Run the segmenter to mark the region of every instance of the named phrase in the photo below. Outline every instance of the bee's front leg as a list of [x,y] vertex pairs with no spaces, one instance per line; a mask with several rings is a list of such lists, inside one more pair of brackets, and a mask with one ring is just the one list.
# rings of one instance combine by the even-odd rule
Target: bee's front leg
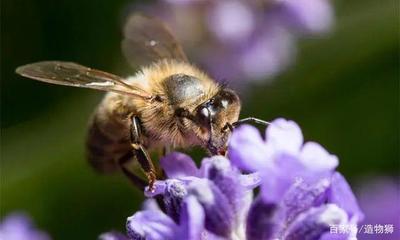
[[161,157],[163,157],[169,154],[173,151],[173,148],[170,146],[165,146],[162,148]]
[[127,178],[139,189],[142,191],[144,191],[146,185],[146,181],[145,181],[136,175],[125,166],[125,164],[131,161],[133,157],[133,152],[128,152],[128,153],[119,159],[118,162],[120,166],[122,171]]
[[136,116],[132,116],[131,119],[131,145],[133,149],[133,154],[134,156],[138,161],[148,180],[150,192],[155,190],[154,184],[156,179],[156,172],[153,164],[149,156],[142,143],[142,134],[140,122],[139,118]]

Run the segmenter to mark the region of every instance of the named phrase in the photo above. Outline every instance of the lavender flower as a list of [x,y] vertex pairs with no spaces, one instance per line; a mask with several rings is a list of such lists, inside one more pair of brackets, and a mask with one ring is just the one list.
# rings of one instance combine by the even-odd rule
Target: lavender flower
[[232,167],[226,158],[218,156],[203,160],[201,168],[197,169],[190,157],[181,153],[172,153],[161,160],[161,164],[169,179],[157,182],[156,186],[157,192],[146,192],[147,196],[163,195],[165,214],[159,209],[153,207],[138,213],[129,218],[127,223],[128,235],[131,239],[199,239],[203,238],[210,239],[243,239],[245,228],[245,217],[252,200],[252,189],[259,184],[258,174],[242,175],[236,168]]
[[45,233],[41,231],[36,229],[31,221],[28,216],[22,213],[14,213],[5,217],[0,224],[0,239],[5,240],[50,240],[50,237]]
[[163,0],[148,8],[148,12],[164,19],[193,56],[193,59],[199,63],[217,79],[227,81],[237,87],[243,87],[245,81],[256,81],[271,79],[285,69],[292,63],[296,51],[295,44],[297,38],[307,35],[318,35],[326,33],[331,29],[334,19],[333,8],[328,0],[266,0],[256,1],[234,0]]
[[[168,178],[156,183],[156,192],[144,192],[149,197],[161,197],[163,203],[160,208],[154,201],[148,202],[143,210],[128,218],[127,229],[129,239],[225,239],[246,240],[269,239],[354,239],[357,233],[357,223],[362,220],[363,215],[349,186],[341,174],[335,171],[338,161],[337,157],[330,154],[318,144],[310,142],[304,144],[300,128],[293,122],[278,118],[268,127],[265,141],[254,127],[243,126],[234,131],[229,145],[230,161],[226,157],[216,156],[204,159],[199,170],[189,156],[179,153],[173,153],[162,159],[160,163]],[[332,226],[338,225],[355,226],[349,232],[337,234],[330,232]],[[260,186],[259,195],[254,196],[253,189]],[[248,173],[244,175],[239,169]]]
[[[315,236],[322,236],[328,234],[332,225],[354,225],[363,219],[363,215],[348,184],[340,173],[334,171],[338,163],[337,157],[328,153],[322,146],[314,142],[303,143],[303,137],[300,129],[296,123],[282,119],[277,119],[267,128],[265,140],[261,137],[255,128],[248,126],[243,126],[234,132],[229,145],[229,152],[231,161],[242,170],[253,172],[257,170],[260,174],[262,184],[258,204],[269,206],[273,209],[266,212],[274,219],[273,224],[268,233],[272,237],[293,239],[296,235],[300,239],[304,238],[319,239]],[[356,234],[356,229],[348,233],[349,238]],[[302,232],[310,235],[300,237]],[[251,209],[248,216],[252,216]],[[256,215],[263,211],[256,211]],[[260,208],[253,205],[254,209]],[[253,224],[247,224],[250,228]],[[255,239],[261,235],[257,235]]]

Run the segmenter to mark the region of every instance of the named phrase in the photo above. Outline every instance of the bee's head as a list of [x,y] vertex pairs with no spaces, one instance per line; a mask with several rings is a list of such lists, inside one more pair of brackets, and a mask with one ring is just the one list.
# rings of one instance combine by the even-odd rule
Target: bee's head
[[231,133],[230,128],[231,124],[237,121],[239,117],[241,103],[238,96],[234,91],[227,89],[221,89],[215,96],[198,106],[195,111],[195,121],[197,122],[204,133],[202,141],[211,154],[215,155],[216,154],[225,155],[226,152],[228,139]]

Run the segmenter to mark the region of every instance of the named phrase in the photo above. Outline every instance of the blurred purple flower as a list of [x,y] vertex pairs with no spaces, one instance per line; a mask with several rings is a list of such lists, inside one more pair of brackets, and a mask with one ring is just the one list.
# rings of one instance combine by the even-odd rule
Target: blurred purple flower
[[[357,232],[357,224],[362,220],[363,215],[347,182],[335,169],[338,164],[337,157],[330,154],[317,143],[309,142],[304,144],[300,128],[293,122],[278,118],[268,127],[265,141],[254,127],[243,126],[235,130],[230,141],[229,150],[230,162],[226,157],[216,156],[204,159],[199,170],[189,156],[181,153],[173,153],[162,159],[160,163],[168,178],[164,181],[157,181],[155,192],[144,192],[148,197],[161,196],[163,203],[161,209],[153,202],[147,202],[145,209],[128,218],[127,226],[129,239],[226,239],[248,240],[265,239],[355,239]],[[337,234],[330,232],[330,227],[339,225],[355,226],[349,232]],[[254,198],[252,190],[260,185],[259,195]],[[244,175],[239,169],[250,173]]]
[[98,240],[128,240],[128,238],[123,234],[119,232],[113,231],[109,232],[108,232],[101,234],[98,238]]
[[400,239],[400,184],[399,179],[394,180],[387,177],[375,177],[363,181],[363,183],[357,191],[361,209],[365,212],[366,217],[362,223],[364,226],[369,225],[376,226],[376,225],[384,227],[386,225],[393,225],[393,234],[368,234],[363,231],[360,234],[363,239],[368,239],[375,240],[384,238],[388,240],[396,240]]
[[207,21],[209,28],[216,37],[222,41],[235,42],[246,41],[250,35],[254,31],[255,25],[255,16],[250,5],[242,1],[217,1],[214,5],[210,10]]
[[284,22],[294,31],[302,33],[315,33],[313,34],[324,33],[329,31],[333,24],[334,15],[333,10],[330,4],[329,0],[274,0],[274,7],[270,10],[274,12],[271,13],[276,15],[279,19]]
[[12,213],[4,218],[0,224],[0,239],[3,240],[50,240],[50,237],[46,233],[39,230],[35,228],[32,222],[28,216],[22,213]]
[[256,1],[234,0],[162,0],[148,10],[151,14],[161,17],[168,23],[192,55],[194,60],[198,62],[218,80],[228,81],[236,87],[241,87],[245,81],[257,81],[271,79],[292,63],[296,52],[295,43],[296,39],[305,35],[318,35],[326,33],[331,29],[334,21],[333,8],[328,0],[261,0]]

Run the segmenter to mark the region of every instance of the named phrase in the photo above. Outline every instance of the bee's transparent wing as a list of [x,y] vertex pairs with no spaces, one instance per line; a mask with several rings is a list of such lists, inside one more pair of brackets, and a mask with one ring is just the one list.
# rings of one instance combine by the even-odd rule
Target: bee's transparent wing
[[125,83],[122,78],[112,74],[80,65],[72,62],[52,61],[44,61],[21,66],[16,69],[16,73],[29,78],[45,82],[54,84],[78,87],[95,89],[99,90],[108,91],[131,95],[135,97],[138,97],[151,99],[151,95],[143,90],[136,86]]
[[122,50],[129,63],[135,68],[149,64],[160,59],[175,59],[181,61],[187,61],[187,58],[181,46],[164,23],[157,19],[140,14],[133,14],[128,19],[124,27],[124,39],[122,42]]

